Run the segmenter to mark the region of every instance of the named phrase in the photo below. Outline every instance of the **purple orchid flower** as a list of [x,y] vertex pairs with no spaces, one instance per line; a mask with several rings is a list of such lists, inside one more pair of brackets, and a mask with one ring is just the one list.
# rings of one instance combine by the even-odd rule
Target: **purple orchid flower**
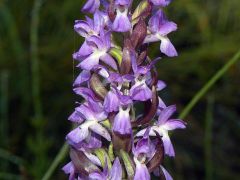
[[151,142],[149,138],[149,130],[151,129],[147,128],[145,132],[142,139],[140,139],[137,143],[135,148],[134,144],[132,147],[134,148],[132,149],[134,156],[134,161],[136,165],[136,169],[135,173],[134,180],[142,179],[143,180],[150,180],[150,174],[148,170],[146,165],[147,159],[148,157],[152,157],[153,153],[155,149],[153,148],[155,148]]
[[178,55],[176,50],[170,41],[167,36],[170,32],[178,30],[177,29],[177,25],[173,22],[168,21],[163,11],[162,10],[158,10],[155,14],[149,21],[149,29],[151,33],[145,38],[144,43],[154,42],[161,41],[160,49],[162,53],[163,53],[170,57],[173,57]]
[[[115,61],[108,53],[108,51],[111,46],[110,36],[110,32],[105,33],[101,31],[100,36],[96,36],[94,35],[88,38],[86,41],[87,44],[90,49],[88,51],[82,52],[80,51],[74,54],[73,57],[75,59],[81,61],[78,67],[80,67],[83,69],[87,70],[91,70],[94,66],[98,65],[100,60],[102,61],[114,69],[117,69],[117,66]],[[85,57],[87,58],[82,58]]]
[[76,110],[80,113],[81,113],[85,120],[84,122],[80,124],[80,126],[71,131],[67,136],[67,140],[72,144],[78,144],[80,143],[90,136],[91,136],[91,134],[90,130],[98,134],[103,137],[109,141],[111,140],[110,134],[108,132],[99,122],[106,119],[108,117],[107,116],[103,110],[103,106],[98,102],[96,102],[90,98],[87,100],[92,103],[86,103],[76,108]]
[[114,119],[113,127],[112,128],[114,132],[117,132],[122,135],[128,135],[132,133],[132,129],[130,120],[130,116],[129,114],[130,108],[125,109],[127,110],[122,109],[122,107],[120,107],[118,113]]
[[107,180],[105,179],[114,180],[121,180],[122,178],[122,169],[118,156],[114,161],[113,165],[110,171],[107,164],[105,161],[105,166],[103,170],[103,172],[94,172],[89,175],[90,180]]
[[[156,124],[151,127],[150,135],[155,137],[157,132],[161,137],[162,135],[162,139],[164,146],[165,154],[169,155],[170,156],[175,156],[175,153],[170,138],[168,134],[168,131],[176,129],[182,129],[186,128],[186,123],[179,119],[169,119],[176,110],[176,106],[174,105],[167,107],[161,111]],[[145,128],[137,133],[137,136],[142,136],[146,130]]]
[[116,16],[112,26],[112,29],[117,32],[125,32],[130,31],[130,30],[132,26],[128,16],[128,7],[130,4],[130,0],[117,0],[115,1],[116,11]]

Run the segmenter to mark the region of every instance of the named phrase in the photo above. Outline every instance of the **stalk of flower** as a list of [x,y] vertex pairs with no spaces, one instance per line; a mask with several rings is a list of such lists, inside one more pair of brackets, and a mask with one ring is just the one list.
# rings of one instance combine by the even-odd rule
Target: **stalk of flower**
[[[163,81],[157,79],[157,71],[154,65],[162,58],[158,57],[152,61],[148,54],[148,47],[150,43],[161,41],[160,50],[163,54],[170,57],[177,56],[177,52],[167,36],[171,32],[176,31],[177,26],[174,22],[168,21],[164,13],[164,8],[170,4],[171,0],[142,0],[137,6],[134,0],[87,0],[82,10],[90,15],[84,20],[76,20],[74,27],[75,31],[86,40],[78,51],[73,54],[73,58],[80,63],[77,66],[81,71],[73,84],[73,90],[80,98],[81,102],[76,102],[77,106],[68,119],[77,126],[65,137],[70,147],[70,155],[71,161],[63,167],[64,172],[69,175],[69,179],[112,180],[128,179],[139,180],[149,180],[153,174],[167,180],[171,180],[172,178],[163,165],[165,155],[173,157],[175,154],[168,132],[175,129],[183,129],[187,126],[182,120],[171,118],[176,109],[175,105],[167,106],[157,92],[167,87]],[[144,108],[144,112],[139,112],[138,107],[142,104]]]

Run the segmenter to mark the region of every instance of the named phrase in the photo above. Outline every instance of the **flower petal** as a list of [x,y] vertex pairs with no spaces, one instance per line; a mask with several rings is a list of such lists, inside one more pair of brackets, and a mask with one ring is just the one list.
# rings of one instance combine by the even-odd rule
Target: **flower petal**
[[106,180],[106,177],[103,176],[102,173],[98,172],[94,172],[90,174],[89,175],[89,180]]
[[118,97],[113,91],[109,91],[104,100],[104,104],[103,105],[105,110],[108,112],[118,111],[120,103]]
[[117,10],[117,15],[113,23],[113,25],[112,29],[117,32],[126,32],[130,30],[131,28],[131,23],[127,15],[127,10],[126,8],[124,12],[121,12],[118,8]]
[[84,41],[84,42],[78,51],[73,54],[73,59],[80,61],[87,57],[88,56],[93,52],[93,48],[92,47],[88,45],[86,41]]
[[152,98],[152,92],[150,88],[145,84],[147,83],[143,83],[139,85],[137,84],[136,84],[130,89],[130,93],[133,99],[133,100],[144,101],[145,101]]
[[164,7],[168,5],[172,0],[150,0],[155,6],[159,6]]
[[114,161],[113,165],[110,172],[109,177],[110,180],[121,180],[122,178],[122,167],[120,163],[118,156]]
[[87,138],[87,137],[89,134],[89,132],[88,127],[84,127],[82,128],[80,127],[82,126],[78,127],[71,131],[66,137],[66,138],[69,142],[69,143],[73,145],[78,143],[82,141]]
[[90,126],[89,128],[94,132],[98,134],[103,137],[109,141],[111,141],[111,137],[108,131],[106,130],[108,129],[106,129],[101,125],[99,123],[95,123],[95,124]]
[[66,174],[71,174],[69,176],[69,180],[74,180],[75,179],[74,175],[75,177],[75,170],[74,166],[72,162],[69,162],[69,163],[65,165],[62,169],[65,173]]
[[147,35],[145,38],[143,43],[147,43],[156,42],[160,41],[160,38],[156,35],[158,34],[149,34],[151,35]]
[[180,119],[171,119],[167,121],[162,127],[167,130],[182,129],[186,128],[186,123]]
[[82,123],[84,121],[83,116],[82,114],[75,110],[69,117],[68,120],[74,122],[78,123]]
[[77,33],[83,37],[86,37],[84,38],[88,37],[88,34],[92,29],[89,24],[88,22],[82,20],[78,20],[76,21],[75,22],[74,29]]
[[120,109],[119,113],[115,116],[112,130],[119,133],[122,135],[131,134],[132,130],[130,120],[129,110],[124,110],[120,108]]
[[91,73],[89,71],[83,70],[78,76],[75,81],[74,80],[73,86],[78,86],[82,84],[84,82],[88,81],[90,79],[91,75]]
[[65,165],[62,169],[66,174],[69,174],[73,172],[74,171],[74,167],[72,162],[69,162],[69,163]]
[[112,57],[113,56],[108,55],[110,54],[105,53],[104,55],[99,58],[103,61],[103,62],[111,67],[115,70],[117,70],[117,65],[115,61]]
[[150,180],[150,175],[148,170],[145,164],[142,164],[137,160],[135,161],[136,165],[136,170],[134,178],[134,180]]
[[171,176],[164,167],[160,165],[160,166],[162,170],[166,180],[173,180],[173,178]]
[[176,110],[176,106],[174,105],[172,105],[167,107],[161,111],[158,119],[158,125],[161,125],[165,123],[173,114]]
[[80,67],[85,70],[91,70],[94,66],[99,64],[99,59],[101,55],[99,53],[95,52],[93,53],[86,58],[78,65],[76,66],[79,67]]
[[166,87],[166,83],[164,81],[158,80],[157,85],[157,91],[160,91]]
[[174,157],[175,156],[175,152],[173,146],[169,137],[167,134],[163,134],[162,139],[164,146],[165,155],[166,154],[170,156],[170,157]]
[[88,0],[83,7],[82,10],[84,12],[94,13],[100,6],[100,0]]
[[168,38],[167,37],[163,37],[162,39],[161,37],[161,43],[160,48],[161,52],[165,54],[170,57],[178,56],[178,54],[175,48]]
[[163,24],[162,24],[158,32],[160,34],[163,36],[165,36],[170,33],[177,30],[177,24],[173,22],[167,22]]

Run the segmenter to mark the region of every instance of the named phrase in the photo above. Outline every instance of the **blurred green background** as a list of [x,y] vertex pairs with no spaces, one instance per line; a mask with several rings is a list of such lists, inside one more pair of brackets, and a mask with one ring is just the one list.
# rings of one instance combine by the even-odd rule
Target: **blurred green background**
[[[79,72],[74,67],[74,63],[72,59],[72,53],[78,49],[83,39],[76,34],[73,29],[74,20],[84,18],[80,11],[84,1],[80,0],[70,1],[48,0],[0,0],[0,7],[0,154],[0,179],[41,179],[65,141],[65,136],[71,128],[71,124],[66,119],[73,110],[76,97],[71,90],[73,80]],[[159,78],[165,81],[169,86],[160,94],[168,105],[177,103],[179,114],[192,98],[217,71],[228,62],[231,58],[240,48],[240,0],[175,0],[166,10],[169,18],[178,24],[179,30],[170,36],[179,52],[179,57],[172,59],[164,57],[158,65]],[[176,180],[189,179],[240,180],[240,149],[238,145],[240,137],[240,63],[236,62],[223,76],[201,99],[184,120],[188,122],[188,128],[184,131],[176,131],[171,135],[176,152],[176,159],[166,158],[165,165]],[[58,166],[51,179],[67,179],[60,169],[70,159],[66,157]],[[151,49],[151,56],[159,56],[159,44],[154,44]]]

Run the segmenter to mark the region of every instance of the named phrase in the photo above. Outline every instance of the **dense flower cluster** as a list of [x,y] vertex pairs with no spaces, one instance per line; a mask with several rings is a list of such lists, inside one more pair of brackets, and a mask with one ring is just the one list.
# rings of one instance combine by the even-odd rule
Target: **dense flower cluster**
[[83,12],[88,13],[91,17],[86,16],[85,20],[76,20],[74,27],[75,31],[81,36],[86,39],[79,50],[73,54],[73,58],[80,63],[76,66],[82,70],[74,83],[74,92],[82,97],[84,103],[77,103],[77,107],[68,119],[77,125],[66,137],[67,141],[70,146],[70,155],[71,161],[62,168],[69,175],[69,179],[114,180],[128,179],[141,180],[149,180],[151,173],[166,179],[171,180],[172,178],[162,165],[163,161],[165,155],[171,156],[175,155],[173,147],[168,134],[169,131],[179,128],[185,128],[185,124],[182,120],[170,118],[176,110],[176,105],[167,106],[158,95],[158,92],[165,88],[166,84],[162,81],[157,79],[157,73],[154,65],[160,58],[153,60],[148,56],[148,49],[149,43],[160,41],[160,51],[171,58],[178,55],[167,35],[177,29],[177,25],[167,19],[164,13],[163,8],[169,4],[172,0],[143,0],[137,4],[132,0],[87,0],[82,9]]

